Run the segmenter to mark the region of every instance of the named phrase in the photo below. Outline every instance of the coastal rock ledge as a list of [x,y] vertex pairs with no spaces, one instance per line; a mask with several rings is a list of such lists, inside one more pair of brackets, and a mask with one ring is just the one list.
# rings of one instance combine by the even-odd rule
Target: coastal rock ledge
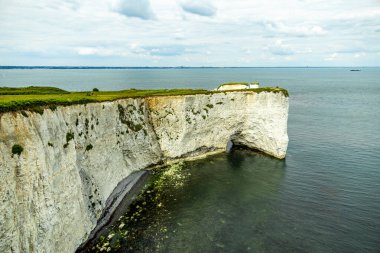
[[288,97],[282,93],[268,92],[237,91],[233,92],[176,96],[163,96],[123,99],[111,102],[93,103],[82,105],[59,106],[55,109],[45,109],[43,114],[27,111],[3,113],[0,118],[0,252],[48,252],[73,253],[87,238],[96,225],[105,207],[108,198],[120,182],[133,172],[159,164],[225,150],[228,142],[260,151],[281,159],[285,157],[288,142],[287,129],[288,107]]

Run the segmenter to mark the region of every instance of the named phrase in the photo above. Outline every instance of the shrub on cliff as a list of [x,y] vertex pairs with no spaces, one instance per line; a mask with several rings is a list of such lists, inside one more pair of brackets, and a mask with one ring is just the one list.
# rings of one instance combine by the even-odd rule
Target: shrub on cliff
[[16,144],[12,146],[12,154],[15,155],[15,154],[20,155],[23,151],[23,147],[21,145],[17,144]]
[[70,132],[69,131],[66,135],[66,141],[67,143],[71,140],[74,139],[74,133]]

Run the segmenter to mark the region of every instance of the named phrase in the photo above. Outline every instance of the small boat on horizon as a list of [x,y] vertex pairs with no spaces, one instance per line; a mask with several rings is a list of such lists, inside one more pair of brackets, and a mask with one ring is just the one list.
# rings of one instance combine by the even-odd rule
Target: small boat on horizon
[[356,69],[352,69],[349,71],[360,71],[362,70]]

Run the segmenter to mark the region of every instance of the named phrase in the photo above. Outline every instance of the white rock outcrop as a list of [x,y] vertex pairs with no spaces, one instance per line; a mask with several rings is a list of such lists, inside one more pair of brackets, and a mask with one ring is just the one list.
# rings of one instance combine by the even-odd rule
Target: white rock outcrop
[[[73,252],[87,237],[96,224],[104,208],[107,199],[118,184],[134,171],[140,170],[152,165],[182,158],[201,155],[213,151],[224,151],[229,140],[236,144],[259,150],[278,158],[285,158],[288,141],[287,132],[288,98],[281,93],[244,91],[234,92],[178,96],[165,96],[130,99],[84,105],[60,106],[55,110],[45,109],[43,114],[28,112],[13,112],[0,114],[0,252]],[[12,154],[13,144],[20,144],[24,149],[21,155]]]

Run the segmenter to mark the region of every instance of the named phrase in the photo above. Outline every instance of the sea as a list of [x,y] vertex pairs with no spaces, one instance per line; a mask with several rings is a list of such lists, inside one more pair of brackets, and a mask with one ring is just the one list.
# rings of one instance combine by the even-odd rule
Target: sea
[[[288,124],[289,145],[286,159],[279,160],[257,153],[244,150],[235,150],[186,164],[187,178],[180,190],[171,189],[171,201],[167,201],[165,208],[168,213],[159,217],[161,224],[165,224],[165,232],[160,226],[149,228],[149,233],[166,236],[161,241],[146,240],[145,228],[140,226],[134,244],[148,252],[312,252],[374,252],[380,252],[380,68],[363,67],[354,72],[349,68],[131,68],[94,68],[0,68],[0,86],[16,87],[27,86],[53,86],[72,91],[91,90],[95,88],[102,90],[182,88],[213,89],[222,83],[237,81],[259,81],[261,86],[278,86],[288,89],[290,106]],[[126,245],[119,252],[138,252]]]

